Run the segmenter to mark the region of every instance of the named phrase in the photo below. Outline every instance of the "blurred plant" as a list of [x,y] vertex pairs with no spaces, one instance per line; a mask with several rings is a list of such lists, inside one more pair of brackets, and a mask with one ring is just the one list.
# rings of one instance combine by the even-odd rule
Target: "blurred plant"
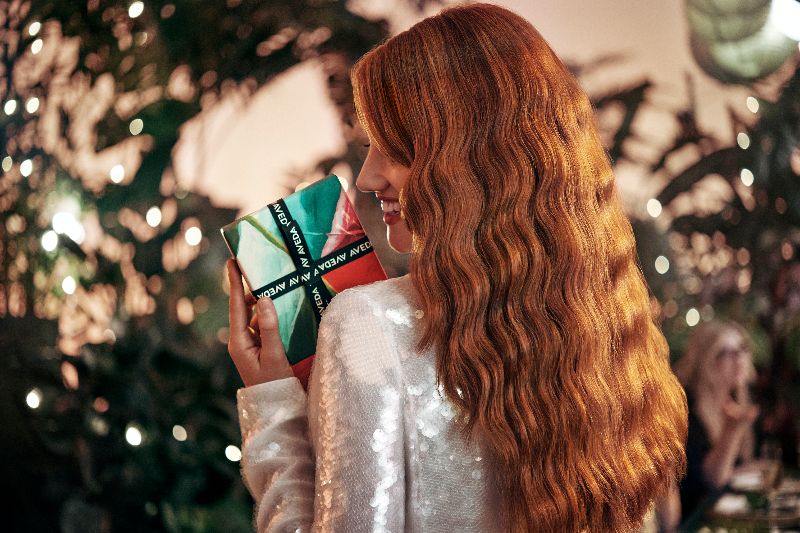
[[[206,197],[183,189],[172,174],[171,159],[182,123],[232,94],[250,96],[273,77],[306,60],[319,61],[327,75],[329,94],[346,122],[352,113],[348,65],[387,35],[385,21],[371,22],[348,11],[343,1],[143,1],[91,0],[80,2],[1,0],[0,5],[0,162],[3,174],[0,183],[0,273],[0,355],[5,370],[0,376],[1,445],[5,453],[2,477],[15,483],[4,528],[28,531],[249,531],[253,504],[239,479],[235,390],[241,384],[227,356],[227,295],[221,267],[229,253],[215,231],[234,217],[234,210],[216,208]],[[421,9],[426,2],[410,2]]]

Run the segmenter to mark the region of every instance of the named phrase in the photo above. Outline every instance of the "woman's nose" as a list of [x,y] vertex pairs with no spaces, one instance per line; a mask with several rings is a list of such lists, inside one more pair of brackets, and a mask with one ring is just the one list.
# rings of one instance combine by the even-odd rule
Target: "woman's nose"
[[356,187],[363,192],[371,192],[383,190],[386,186],[387,182],[382,176],[381,170],[374,157],[368,154],[356,179]]

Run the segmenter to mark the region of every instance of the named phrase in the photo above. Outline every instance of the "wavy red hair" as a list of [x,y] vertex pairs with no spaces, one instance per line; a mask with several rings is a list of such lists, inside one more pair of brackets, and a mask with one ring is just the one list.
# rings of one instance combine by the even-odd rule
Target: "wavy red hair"
[[637,527],[654,499],[680,478],[685,467],[686,398],[668,364],[668,347],[650,312],[648,291],[638,263],[632,228],[619,203],[610,162],[596,131],[592,106],[583,90],[530,22],[505,9],[484,3],[449,8],[381,44],[358,61],[351,73],[358,119],[380,151],[410,168],[410,177],[399,196],[413,242],[409,273],[419,290],[426,319],[417,349],[436,348],[438,381],[461,414],[465,437],[479,430],[497,460],[497,479],[504,497],[504,516],[511,531],[625,531]]

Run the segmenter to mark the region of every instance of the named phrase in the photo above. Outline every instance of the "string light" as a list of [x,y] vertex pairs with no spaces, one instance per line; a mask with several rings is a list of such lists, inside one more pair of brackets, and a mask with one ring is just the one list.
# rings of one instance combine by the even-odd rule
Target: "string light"
[[31,175],[33,168],[33,162],[29,159],[25,159],[20,165],[20,174],[24,177],[28,177]]
[[746,100],[746,105],[749,111],[750,111],[754,114],[758,112],[760,106],[758,101],[755,97],[751,96],[748,96]]
[[3,158],[2,163],[2,171],[7,172],[11,170],[13,163],[13,159],[9,156],[7,156]]
[[669,270],[670,264],[668,258],[662,255],[655,259],[655,267],[656,271],[660,274],[665,274]]
[[117,184],[123,181],[125,174],[125,170],[122,164],[115,164],[110,170],[109,174],[111,181]]
[[143,436],[142,432],[140,428],[134,424],[128,424],[127,428],[126,426],[125,437],[126,441],[132,446],[139,446],[143,440]]
[[32,54],[36,55],[37,54],[42,50],[43,46],[43,40],[41,38],[35,39],[31,45],[31,50]]
[[740,179],[743,184],[748,187],[752,186],[754,182],[754,177],[753,172],[746,168],[742,168],[740,175]]
[[688,326],[693,327],[698,324],[700,319],[700,315],[699,311],[695,308],[691,308],[687,311],[685,319]]
[[188,436],[186,429],[180,425],[174,425],[172,429],[172,434],[175,439],[180,442],[187,440]]
[[194,246],[198,245],[201,241],[202,237],[202,233],[200,229],[196,226],[192,226],[186,230],[185,237],[186,242],[190,245]]
[[738,146],[742,149],[746,149],[749,148],[750,144],[750,140],[749,136],[745,133],[741,132],[737,134],[737,142]]
[[40,406],[42,397],[41,391],[37,388],[32,388],[26,396],[26,403],[30,409],[36,409]]
[[241,460],[242,455],[240,450],[237,446],[233,445],[228,445],[225,449],[225,454],[226,458],[232,462],[237,462]]
[[651,198],[647,203],[646,208],[649,215],[653,218],[657,218],[661,214],[662,210],[662,206],[660,202],[655,198]]
[[9,100],[4,104],[3,109],[4,113],[9,116],[11,115],[16,111],[17,107],[17,101],[13,99],[12,99],[10,100]]
[[41,23],[37,21],[34,21],[29,27],[28,32],[31,37],[36,36],[39,32],[41,28]]
[[26,103],[25,107],[27,112],[31,114],[35,113],[39,109],[40,103],[39,99],[36,97],[31,97]]
[[65,234],[78,244],[81,244],[85,238],[85,230],[82,224],[70,212],[64,211],[59,211],[54,214],[52,221],[52,226],[54,231],[59,234]]
[[137,18],[143,13],[144,9],[144,3],[141,1],[136,1],[131,3],[128,10],[128,14],[130,18]]
[[143,120],[138,118],[131,120],[129,126],[129,130],[132,135],[139,135],[143,130]]
[[77,286],[75,279],[71,276],[66,276],[62,282],[62,289],[66,294],[70,295],[74,294],[75,290],[76,290]]
[[146,216],[146,220],[148,224],[152,227],[158,227],[162,220],[162,214],[160,208],[156,206],[153,206],[147,211]]
[[51,252],[55,250],[58,244],[58,236],[56,232],[52,230],[47,230],[43,235],[41,239],[42,248],[47,252]]

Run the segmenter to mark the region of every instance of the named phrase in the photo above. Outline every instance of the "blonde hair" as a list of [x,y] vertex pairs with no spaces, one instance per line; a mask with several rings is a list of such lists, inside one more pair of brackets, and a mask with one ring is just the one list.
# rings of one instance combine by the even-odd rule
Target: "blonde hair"
[[476,4],[449,8],[383,43],[358,61],[351,74],[358,117],[377,149],[410,169],[410,177],[400,193],[400,203],[413,240],[409,274],[419,291],[426,319],[417,349],[436,348],[438,381],[462,416],[465,437],[480,429],[496,459],[504,514],[511,531],[626,531],[638,526],[654,499],[682,476],[685,466],[686,406],[684,394],[669,366],[667,344],[651,315],[647,288],[638,264],[633,232],[618,199],[610,162],[596,131],[592,106],[578,84],[533,26],[510,11],[494,5]]

